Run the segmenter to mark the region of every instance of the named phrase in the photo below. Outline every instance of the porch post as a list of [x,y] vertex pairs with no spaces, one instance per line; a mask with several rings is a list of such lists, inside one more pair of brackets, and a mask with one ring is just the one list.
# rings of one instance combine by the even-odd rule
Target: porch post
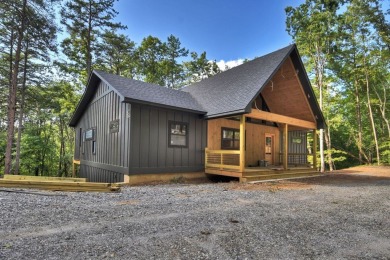
[[284,133],[283,131],[284,137],[284,143],[283,160],[283,166],[284,170],[287,170],[288,166],[288,124],[285,124],[284,127]]
[[242,174],[245,170],[245,142],[246,144],[245,135],[246,126],[245,119],[246,121],[245,115],[242,115],[240,118],[240,171]]
[[313,153],[312,151],[313,157],[313,167],[316,171],[317,169],[317,156],[316,158],[317,154],[317,138],[316,129],[313,129]]

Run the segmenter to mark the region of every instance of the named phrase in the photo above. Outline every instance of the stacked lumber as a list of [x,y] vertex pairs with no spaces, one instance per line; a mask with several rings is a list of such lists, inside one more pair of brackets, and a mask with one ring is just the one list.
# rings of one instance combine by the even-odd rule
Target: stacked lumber
[[104,183],[99,183],[87,182],[86,178],[73,178],[57,177],[35,176],[9,175],[4,175],[4,179],[0,179],[0,187],[15,188],[27,188],[48,190],[59,191],[77,191],[108,192],[119,191],[120,187],[118,184]]

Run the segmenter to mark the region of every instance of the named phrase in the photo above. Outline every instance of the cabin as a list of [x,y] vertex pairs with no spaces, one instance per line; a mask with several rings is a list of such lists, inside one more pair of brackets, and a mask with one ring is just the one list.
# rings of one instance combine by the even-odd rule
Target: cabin
[[243,182],[273,178],[282,178],[313,175],[316,171],[316,130],[323,128],[325,123],[296,46],[293,44],[176,91],[168,88],[95,70],[91,74],[85,91],[69,124],[75,129],[74,165],[79,176],[94,182],[124,182],[131,183],[161,179],[161,176],[179,176],[195,174],[205,174],[236,177]]

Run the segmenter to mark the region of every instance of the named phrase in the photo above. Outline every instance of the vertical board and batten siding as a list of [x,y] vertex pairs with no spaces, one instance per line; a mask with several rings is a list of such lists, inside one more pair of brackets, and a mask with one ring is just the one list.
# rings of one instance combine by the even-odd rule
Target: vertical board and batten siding
[[[100,82],[94,96],[79,122],[76,128],[76,148],[79,137],[80,127],[83,132],[91,128],[95,128],[96,154],[92,154],[92,141],[87,141],[83,142],[79,155],[81,161],[79,173],[80,177],[88,178],[88,181],[101,182],[123,182],[124,176],[128,169],[128,147],[125,142],[128,142],[127,119],[127,112],[130,108],[130,104],[122,103],[119,95],[103,82]],[[109,126],[110,122],[119,118],[119,131],[115,133],[110,133]]]
[[[129,174],[158,173],[191,172],[204,170],[204,149],[206,145],[207,135],[207,122],[199,117],[199,115],[181,111],[158,108],[146,105],[136,104],[131,104],[131,122],[130,163]],[[183,148],[179,147],[170,147],[168,143],[169,125],[170,121],[184,122],[188,124],[188,146]]]

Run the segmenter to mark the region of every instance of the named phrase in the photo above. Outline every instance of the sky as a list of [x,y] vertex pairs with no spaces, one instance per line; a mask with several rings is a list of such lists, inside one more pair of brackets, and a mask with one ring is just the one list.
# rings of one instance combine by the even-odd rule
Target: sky
[[190,50],[199,53],[206,51],[208,59],[225,62],[241,60],[246,58],[251,59],[284,47],[294,42],[286,31],[285,21],[286,17],[284,9],[288,6],[296,7],[305,1],[303,0],[120,0],[113,6],[119,13],[115,19],[129,28],[123,32],[139,45],[143,38],[151,35],[157,37],[161,40],[166,41],[167,37],[172,34],[180,39],[182,46]]

